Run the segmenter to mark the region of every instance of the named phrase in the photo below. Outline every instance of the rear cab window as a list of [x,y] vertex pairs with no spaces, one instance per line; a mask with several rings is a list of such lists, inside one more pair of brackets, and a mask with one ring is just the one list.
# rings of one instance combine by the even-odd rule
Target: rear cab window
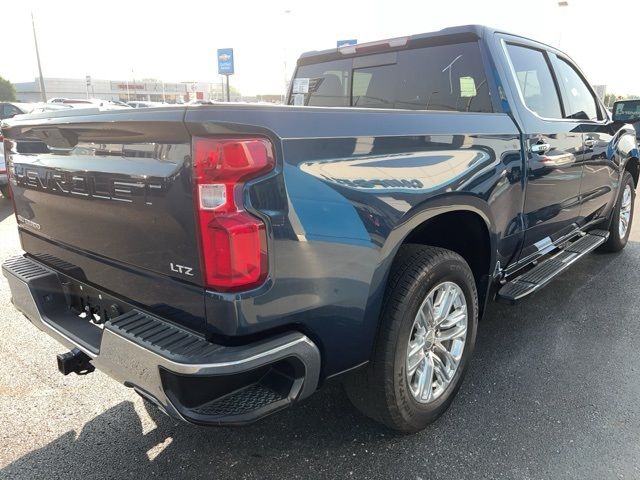
[[478,42],[465,42],[374,54],[299,66],[294,79],[289,100],[289,105],[299,105],[333,107],[352,107],[473,112],[493,112],[492,105]]

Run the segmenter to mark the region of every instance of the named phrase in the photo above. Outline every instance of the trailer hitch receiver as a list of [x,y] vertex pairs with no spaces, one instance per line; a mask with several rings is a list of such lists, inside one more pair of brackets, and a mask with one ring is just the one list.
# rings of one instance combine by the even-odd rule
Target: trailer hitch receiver
[[59,354],[57,356],[57,360],[58,370],[65,376],[71,373],[75,373],[78,375],[85,375],[94,371],[95,367],[90,362],[91,358],[86,354],[77,348],[75,348],[67,353]]

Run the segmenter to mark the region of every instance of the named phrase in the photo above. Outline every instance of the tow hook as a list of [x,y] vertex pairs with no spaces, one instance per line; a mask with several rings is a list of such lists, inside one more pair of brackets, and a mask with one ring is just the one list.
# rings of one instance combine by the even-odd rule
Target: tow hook
[[85,375],[94,371],[95,367],[90,362],[91,358],[86,354],[77,348],[75,348],[67,353],[59,354],[57,356],[57,360],[58,370],[65,376],[71,373],[75,373],[78,375]]

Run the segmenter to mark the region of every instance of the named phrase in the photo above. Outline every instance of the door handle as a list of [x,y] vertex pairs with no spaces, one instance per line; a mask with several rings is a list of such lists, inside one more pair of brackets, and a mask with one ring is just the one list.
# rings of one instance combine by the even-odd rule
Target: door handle
[[596,143],[596,139],[591,137],[587,137],[584,141],[584,145],[589,148],[590,148],[594,147]]
[[549,151],[551,147],[550,144],[546,143],[537,143],[530,146],[530,152],[532,153],[539,154],[543,154]]

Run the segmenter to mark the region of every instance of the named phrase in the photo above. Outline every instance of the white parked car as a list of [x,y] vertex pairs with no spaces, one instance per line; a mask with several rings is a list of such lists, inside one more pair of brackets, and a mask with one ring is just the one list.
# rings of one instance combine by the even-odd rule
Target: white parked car
[[130,106],[123,102],[116,100],[104,100],[95,98],[87,99],[68,98],[60,97],[55,97],[47,101],[47,104],[64,105],[76,108],[106,107],[111,108],[130,108]]
[[127,105],[134,108],[148,108],[157,106],[161,105],[160,103],[148,101],[128,101]]
[[[10,118],[14,116],[31,112],[36,104],[9,102],[2,102],[0,105],[0,121],[6,118]],[[2,136],[0,134],[0,192],[4,198],[8,198],[9,195],[8,178],[5,160],[3,140]]]
[[[71,105],[64,105],[57,102],[52,104],[46,103],[31,103],[9,102],[0,102],[0,121],[7,118],[11,118],[17,115],[33,113],[38,113],[48,111],[54,111],[71,108]],[[4,147],[2,135],[0,135],[0,193],[7,199],[9,195],[8,177],[4,153]]]
[[8,198],[9,192],[8,182],[8,178],[5,160],[4,153],[3,138],[0,134],[0,192],[4,198]]

